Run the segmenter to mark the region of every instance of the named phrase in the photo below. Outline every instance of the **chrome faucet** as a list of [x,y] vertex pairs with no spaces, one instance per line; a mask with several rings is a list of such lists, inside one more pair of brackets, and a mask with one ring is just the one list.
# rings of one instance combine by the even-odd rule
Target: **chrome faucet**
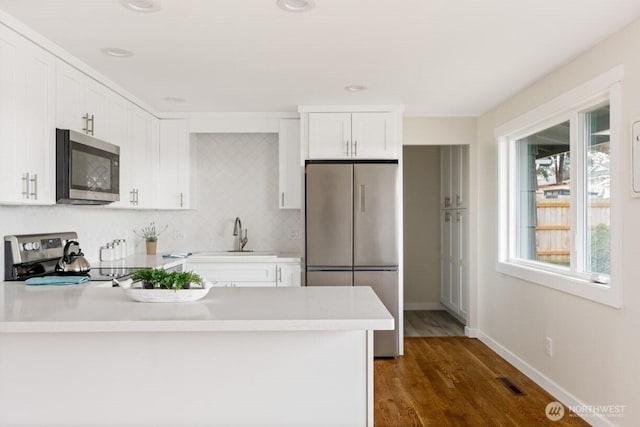
[[242,237],[242,224],[240,218],[236,216],[234,226],[233,236],[236,236],[234,247],[234,251],[242,252],[244,248],[248,241],[247,230],[244,230],[244,237]]

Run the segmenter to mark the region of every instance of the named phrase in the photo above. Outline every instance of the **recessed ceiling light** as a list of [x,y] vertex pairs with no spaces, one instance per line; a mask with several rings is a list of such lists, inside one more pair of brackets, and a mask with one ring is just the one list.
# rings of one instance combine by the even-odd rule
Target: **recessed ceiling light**
[[367,88],[366,86],[358,85],[349,85],[348,87],[347,85],[344,89],[349,92],[359,92],[367,90]]
[[130,51],[125,49],[112,47],[108,47],[110,48],[105,48],[101,49],[101,52],[107,55],[120,58],[130,57],[134,54]]
[[186,101],[184,98],[169,96],[170,97],[165,97],[164,99],[166,102],[177,103],[185,102]]
[[160,0],[121,0],[121,4],[127,8],[134,11],[139,12],[154,12],[160,10]]
[[311,10],[315,7],[315,0],[277,0],[277,6],[286,11],[293,12],[303,12]]

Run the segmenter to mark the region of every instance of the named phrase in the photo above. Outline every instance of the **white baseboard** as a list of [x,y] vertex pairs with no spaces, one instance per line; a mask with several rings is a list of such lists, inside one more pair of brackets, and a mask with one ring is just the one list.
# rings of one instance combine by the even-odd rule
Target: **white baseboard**
[[479,331],[478,330],[474,328],[470,328],[467,326],[465,326],[464,329],[465,336],[466,336],[469,338],[478,338]]
[[446,308],[440,303],[404,303],[404,311],[433,310],[443,310]]
[[[473,332],[478,339],[524,374],[566,406],[579,406],[585,408],[589,407],[566,390],[557,384],[493,339],[478,329],[465,328],[466,336],[473,337],[466,332]],[[595,427],[612,427],[616,425],[604,416],[589,410],[585,410],[577,415],[584,419],[586,422]]]

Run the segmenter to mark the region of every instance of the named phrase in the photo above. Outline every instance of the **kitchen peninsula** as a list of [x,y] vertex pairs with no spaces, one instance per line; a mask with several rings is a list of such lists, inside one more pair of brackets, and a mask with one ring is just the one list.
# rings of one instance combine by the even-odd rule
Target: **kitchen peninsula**
[[20,282],[4,282],[0,295],[0,425],[42,426],[51,425],[80,426],[103,425],[135,426],[218,425],[302,426],[307,425],[373,426],[373,330],[393,329],[393,318],[370,287],[213,288],[201,301],[179,304],[146,304],[130,301],[120,288],[97,287],[94,283],[61,287],[49,286],[29,287]]

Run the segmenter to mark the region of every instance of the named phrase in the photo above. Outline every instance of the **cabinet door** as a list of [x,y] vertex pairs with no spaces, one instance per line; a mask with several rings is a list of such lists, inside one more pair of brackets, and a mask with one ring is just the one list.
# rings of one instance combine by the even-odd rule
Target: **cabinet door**
[[294,263],[286,263],[284,264],[278,264],[276,268],[276,282],[278,287],[301,286],[301,269],[300,264]]
[[441,146],[440,151],[440,209],[448,209],[453,206],[452,195],[452,146]]
[[351,155],[354,159],[397,159],[396,122],[394,113],[378,112],[371,113],[352,113],[352,132]]
[[157,187],[157,198],[156,207],[163,209],[178,209],[188,207],[190,171],[189,164],[190,153],[189,148],[189,134],[186,120],[159,120],[160,133],[159,140],[159,161]]
[[86,123],[83,117],[86,113],[84,99],[85,82],[88,77],[75,68],[60,60],[56,60],[56,127],[63,129],[71,129],[80,132],[86,133]]
[[267,283],[271,286],[276,286],[276,263],[235,262],[205,262],[203,263],[189,263],[188,268],[211,282],[230,283],[237,286],[245,282],[249,282],[256,286]]
[[453,309],[452,302],[452,297],[453,263],[454,258],[453,247],[454,220],[452,211],[441,211],[441,302],[448,307]]
[[345,159],[351,157],[351,113],[309,113],[309,159]]
[[12,203],[47,204],[55,204],[54,133],[54,60],[52,55],[5,27],[0,27],[0,153],[3,163],[0,173],[0,201]]
[[84,110],[83,115],[86,114],[93,118],[93,122],[89,125],[91,129],[91,135],[99,139],[108,140],[108,116],[107,112],[108,96],[109,91],[106,87],[87,76],[84,76]]
[[301,209],[301,190],[302,172],[300,152],[300,119],[284,119],[280,120],[279,137],[279,199],[278,204],[281,209]]
[[452,205],[456,208],[467,208],[467,196],[466,194],[468,185],[467,181],[468,165],[468,146],[459,145],[459,146],[451,146],[451,171],[450,175],[451,183],[451,189],[450,193]]
[[20,98],[20,88],[25,85],[21,81],[24,77],[24,73],[19,61],[19,57],[24,41],[19,35],[0,24],[0,157],[3,163],[0,169],[0,202],[19,202],[24,196],[23,191],[26,195],[26,183],[21,182],[22,174],[26,171],[20,171],[17,164],[18,136],[18,121],[20,109],[22,108]]
[[135,162],[132,157],[131,148],[132,142],[130,137],[131,133],[131,104],[125,99],[111,91],[107,101],[107,129],[108,137],[107,141],[120,147],[120,200],[106,206],[111,207],[129,207],[131,203],[130,184],[129,174],[131,169],[135,166]]
[[463,209],[455,211],[455,221],[454,236],[455,240],[454,255],[454,268],[455,272],[454,277],[452,293],[455,293],[455,298],[452,298],[452,304],[458,308],[457,312],[466,321],[468,309],[468,273],[466,249],[467,247],[467,211]]
[[129,183],[129,196],[132,201],[131,206],[139,208],[152,208],[155,201],[155,173],[157,173],[158,157],[158,149],[157,145],[158,131],[158,127],[157,120],[147,112],[133,105],[131,117],[131,133],[130,137],[131,147],[130,151],[133,164],[128,171]]
[[23,71],[26,79],[23,95],[23,106],[21,110],[22,117],[19,121],[19,138],[18,161],[20,170],[29,172],[28,190],[29,194],[27,202],[41,204],[55,204],[55,65],[54,57],[48,52],[29,42],[25,42],[23,67]]

